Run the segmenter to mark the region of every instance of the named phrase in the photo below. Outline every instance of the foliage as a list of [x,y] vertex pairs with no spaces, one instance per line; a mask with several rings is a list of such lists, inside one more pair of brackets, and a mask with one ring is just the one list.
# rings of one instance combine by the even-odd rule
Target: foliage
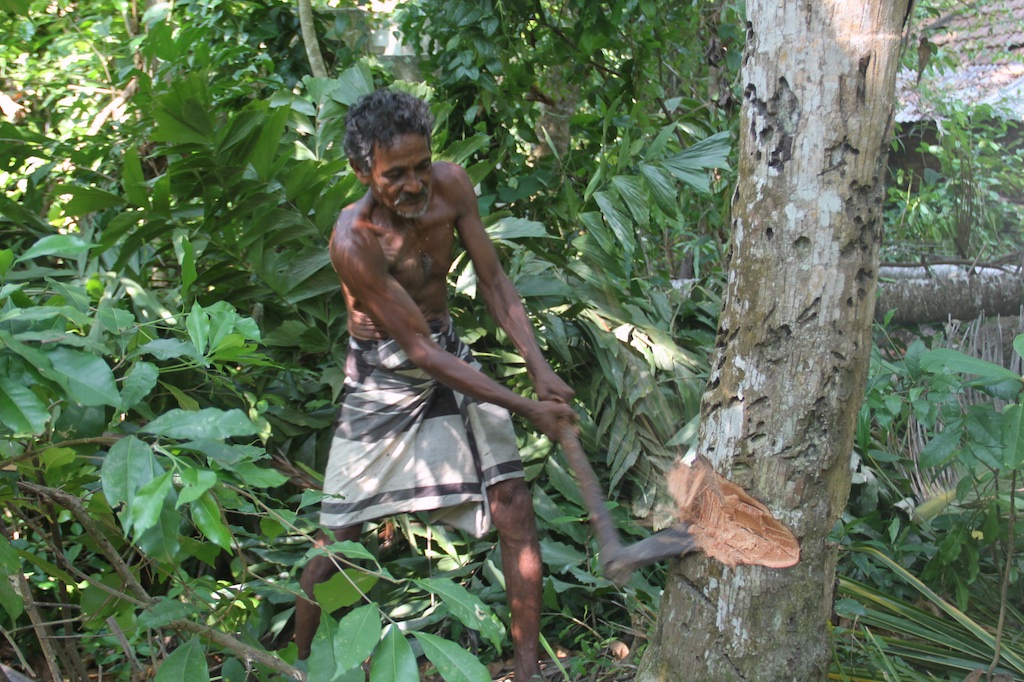
[[[922,593],[946,612],[980,620],[1003,634],[1020,629],[1018,576],[1022,560],[1022,532],[1015,520],[1022,501],[1018,491],[1024,456],[1020,435],[1022,407],[1018,401],[1023,378],[1003,367],[935,344],[930,350],[918,339],[904,349],[893,343],[890,354],[875,349],[866,399],[859,419],[856,440],[859,463],[850,507],[837,530],[844,545],[867,549],[843,554],[846,596],[861,603],[851,611],[861,622],[931,642],[931,664],[952,673],[958,667],[948,663],[949,641],[926,638],[909,617],[916,612],[898,605],[917,601]],[[874,620],[865,618],[875,603],[891,612]],[[890,643],[885,649],[890,655],[898,648],[904,658],[910,655],[906,645]],[[1013,342],[1018,355],[1024,350],[1023,335]],[[887,603],[872,595],[876,590],[891,596]],[[856,639],[841,645],[859,651]],[[1004,641],[1004,650],[1012,651],[1012,641]]]
[[[160,663],[159,679],[212,674],[241,680],[251,660],[259,677],[290,669],[296,651],[285,641],[298,570],[310,556],[318,483],[342,377],[346,318],[324,245],[338,210],[362,192],[338,145],[346,108],[360,94],[394,79],[375,58],[336,50],[334,78],[304,78],[295,18],[286,2],[183,2],[155,5],[141,17],[120,2],[73,4],[28,1],[24,15],[0,17],[4,41],[5,76],[27,108],[1,126],[0,242],[0,501],[4,506],[0,565],[28,579],[10,589],[0,580],[0,617],[15,655],[83,680],[89,667],[121,680]],[[592,452],[605,452],[603,475],[626,533],[645,534],[629,517],[655,508],[657,473],[690,435],[716,312],[717,223],[728,194],[726,123],[679,99],[652,113],[629,101],[647,101],[633,79],[616,100],[602,100],[608,85],[651,68],[637,51],[633,68],[617,55],[637,48],[608,42],[601,49],[623,69],[588,85],[586,112],[576,121],[579,153],[530,161],[534,112],[524,105],[512,137],[493,119],[476,128],[463,99],[421,84],[392,83],[434,99],[436,156],[463,163],[481,187],[490,230],[558,369],[579,390],[585,442]],[[338,621],[326,615],[314,646],[315,669],[345,680],[372,651],[374,679],[408,675],[413,655],[421,651],[447,680],[481,679],[483,664],[508,646],[501,566],[493,538],[474,540],[403,517],[365,534],[366,547],[381,543],[379,558],[358,544],[343,545],[345,571],[318,596],[338,606],[358,606]],[[544,629],[547,639],[596,657],[627,621],[642,631],[660,595],[658,569],[639,573],[624,591],[597,576],[585,512],[559,453],[523,428],[524,457],[534,490],[547,572]],[[473,268],[461,259],[453,270],[453,315],[493,375],[528,393],[521,359],[509,353],[475,297]],[[706,244],[686,296],[668,283],[675,266],[657,256],[666,243],[678,254],[690,238]],[[499,101],[524,103],[524,80],[502,82]],[[47,629],[68,635],[49,651]],[[501,51],[511,65],[522,59],[509,43]],[[482,641],[480,655],[468,657],[461,645]],[[72,72],[87,74],[87,89],[72,81]]]
[[918,151],[929,162],[920,178],[907,169],[896,169],[887,195],[886,224],[889,237],[888,258],[914,259],[914,251],[924,246],[934,253],[974,259],[997,258],[1020,250],[1024,245],[1024,209],[1018,200],[1024,193],[1024,183],[1018,170],[1024,163],[1024,146],[1009,133],[1010,119],[987,105],[970,107],[952,102],[939,113],[938,141],[923,141]]

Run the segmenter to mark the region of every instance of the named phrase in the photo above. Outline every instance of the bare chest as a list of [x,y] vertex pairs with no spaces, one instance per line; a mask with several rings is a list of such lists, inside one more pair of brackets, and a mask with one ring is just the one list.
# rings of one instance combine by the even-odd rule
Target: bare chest
[[415,297],[416,290],[437,281],[443,282],[452,263],[453,229],[451,225],[439,225],[438,227],[422,233],[408,232],[390,233],[381,237],[381,247],[389,269],[389,274]]

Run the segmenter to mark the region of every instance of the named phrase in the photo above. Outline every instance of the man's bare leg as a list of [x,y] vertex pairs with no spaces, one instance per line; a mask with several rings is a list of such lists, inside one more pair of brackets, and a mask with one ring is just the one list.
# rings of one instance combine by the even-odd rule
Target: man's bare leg
[[506,592],[511,612],[511,633],[514,650],[514,673],[516,682],[521,682],[540,674],[538,659],[540,618],[542,598],[542,564],[531,495],[523,479],[513,479],[494,484],[487,489],[493,522],[499,534],[503,570],[506,582]]
[[[314,586],[327,580],[337,573],[338,569],[330,557],[325,555],[319,555],[312,558],[302,571],[300,578],[300,585],[308,598],[297,596],[295,610],[295,641],[298,648],[298,659],[305,660],[309,656],[311,643],[320,622],[320,607],[314,600]],[[358,540],[361,528],[356,525],[334,531],[336,541]],[[315,542],[322,547],[327,546],[330,542],[328,534],[320,533]]]

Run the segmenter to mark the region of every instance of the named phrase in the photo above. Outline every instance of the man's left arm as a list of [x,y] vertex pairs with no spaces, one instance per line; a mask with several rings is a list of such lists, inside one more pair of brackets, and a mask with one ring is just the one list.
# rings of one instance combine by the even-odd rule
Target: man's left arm
[[575,392],[552,369],[543,354],[520,296],[501,266],[495,248],[480,219],[476,196],[468,177],[460,167],[452,166],[454,195],[460,209],[460,215],[456,222],[456,228],[464,247],[473,263],[477,278],[477,287],[494,319],[507,334],[523,358],[529,375],[540,400],[552,400],[571,404]]

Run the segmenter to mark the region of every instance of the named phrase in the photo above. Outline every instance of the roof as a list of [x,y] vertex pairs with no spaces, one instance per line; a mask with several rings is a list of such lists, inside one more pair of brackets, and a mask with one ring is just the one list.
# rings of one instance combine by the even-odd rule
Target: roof
[[897,93],[899,101],[896,120],[902,122],[926,120],[934,117],[936,102],[956,100],[970,105],[987,104],[1006,109],[1011,118],[1024,121],[1024,0],[965,0],[952,12],[912,29],[912,44],[919,44],[923,36],[927,40],[925,50],[937,51],[939,64],[927,66],[919,80],[917,70],[903,68],[897,77]]

